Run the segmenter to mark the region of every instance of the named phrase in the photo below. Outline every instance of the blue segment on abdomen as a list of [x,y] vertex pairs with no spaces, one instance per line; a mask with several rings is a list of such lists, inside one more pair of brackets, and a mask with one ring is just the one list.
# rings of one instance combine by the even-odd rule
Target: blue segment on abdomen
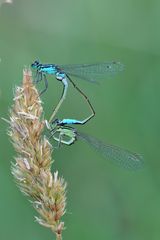
[[81,122],[81,121],[74,119],[63,119],[62,122],[62,124],[80,124]]

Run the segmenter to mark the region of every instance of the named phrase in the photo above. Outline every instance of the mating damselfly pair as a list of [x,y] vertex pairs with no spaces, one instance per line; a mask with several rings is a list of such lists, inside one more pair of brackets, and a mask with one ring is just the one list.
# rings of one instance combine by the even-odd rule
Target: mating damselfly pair
[[[69,126],[72,125],[78,124],[82,125],[89,121],[95,115],[95,111],[89,99],[79,87],[72,80],[71,76],[83,79],[92,83],[95,83],[102,76],[113,74],[120,72],[124,69],[124,65],[119,62],[107,62],[95,64],[79,64],[67,65],[47,64],[43,64],[38,61],[36,61],[30,66],[37,71],[36,72],[35,82],[37,83],[43,80],[45,84],[45,89],[39,94],[43,94],[47,90],[48,86],[48,82],[47,75],[54,75],[57,80],[62,82],[63,86],[63,90],[62,95],[56,107],[53,112],[48,124],[47,125],[51,132],[53,139],[58,142],[58,146],[62,145],[60,144],[70,145],[79,139],[84,140],[101,153],[101,155],[108,159],[125,168],[130,169],[135,169],[140,168],[143,164],[143,157],[139,154],[124,149],[120,147],[109,144],[105,144],[99,140],[86,134],[79,132],[73,127]],[[68,87],[68,81],[70,81],[75,88],[84,98],[87,102],[91,110],[91,115],[83,120],[71,119],[70,118],[61,120],[57,119],[55,121],[55,117],[66,96],[67,91]]]

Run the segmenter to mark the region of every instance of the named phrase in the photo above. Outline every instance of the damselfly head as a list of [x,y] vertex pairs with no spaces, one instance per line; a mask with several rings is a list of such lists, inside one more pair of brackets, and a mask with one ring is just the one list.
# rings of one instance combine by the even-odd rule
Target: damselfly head
[[61,121],[62,120],[56,119],[52,121],[52,126],[55,125],[60,125]]
[[38,67],[40,63],[39,62],[38,60],[35,60],[31,65],[32,68],[34,69]]

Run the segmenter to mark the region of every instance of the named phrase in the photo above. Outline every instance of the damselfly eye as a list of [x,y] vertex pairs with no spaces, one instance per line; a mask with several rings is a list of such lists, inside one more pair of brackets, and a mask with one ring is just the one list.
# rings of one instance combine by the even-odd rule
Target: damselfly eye
[[39,64],[39,61],[35,60],[37,61],[34,61],[31,65],[32,68],[36,68]]
[[58,119],[56,119],[52,121],[52,124],[59,124],[60,122],[60,120]]
[[38,63],[40,62],[36,60],[34,63],[36,65],[40,64]]

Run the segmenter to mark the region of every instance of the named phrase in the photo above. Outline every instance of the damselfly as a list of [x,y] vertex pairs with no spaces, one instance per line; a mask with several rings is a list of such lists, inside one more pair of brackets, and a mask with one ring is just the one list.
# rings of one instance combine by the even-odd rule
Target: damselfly
[[74,119],[65,119],[61,120],[55,119],[57,120],[53,121],[51,125],[47,124],[48,128],[50,128],[51,136],[54,140],[58,142],[58,147],[62,144],[69,145],[67,146],[71,145],[80,139],[86,142],[97,151],[105,158],[120,166],[129,170],[135,170],[142,167],[143,165],[143,159],[142,155],[138,154],[122,148],[121,147],[109,144],[106,144],[99,140],[95,138],[84,133],[78,131],[74,128],[68,125],[73,124],[80,124]]
[[123,70],[124,66],[119,62],[113,62],[115,61],[93,64],[81,64],[65,65],[47,64],[43,64],[38,61],[36,61],[31,64],[32,68],[36,70],[36,77],[35,82],[37,83],[43,80],[45,84],[45,88],[40,94],[44,93],[47,90],[48,86],[48,81],[46,76],[49,75],[54,75],[58,81],[61,81],[63,85],[63,90],[62,95],[56,107],[53,112],[49,121],[50,122],[52,121],[64,100],[66,96],[68,85],[68,80],[71,82],[74,87],[84,98],[87,102],[89,106],[91,111],[91,115],[82,121],[85,123],[91,119],[93,116],[94,118],[95,113],[94,109],[90,101],[86,95],[84,93],[73,81],[70,76],[72,76],[83,79],[90,82],[95,83],[97,79],[98,80],[100,76],[118,73],[119,72]]

